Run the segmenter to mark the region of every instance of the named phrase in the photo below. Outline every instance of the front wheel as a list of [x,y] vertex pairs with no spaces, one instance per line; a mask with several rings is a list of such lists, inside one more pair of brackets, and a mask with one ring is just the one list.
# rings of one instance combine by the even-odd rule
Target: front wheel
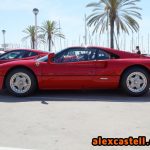
[[135,67],[137,68],[132,68],[128,70],[123,74],[121,82],[122,89],[128,94],[132,96],[141,96],[147,93],[148,93],[149,89],[150,82],[149,77],[149,75],[147,71],[141,68],[139,68]]
[[14,70],[9,73],[6,79],[6,82],[5,82],[7,90],[12,94],[16,96],[27,96],[33,93],[35,90],[37,86],[37,83],[35,78],[33,74],[29,71],[25,69],[24,69],[19,68]]

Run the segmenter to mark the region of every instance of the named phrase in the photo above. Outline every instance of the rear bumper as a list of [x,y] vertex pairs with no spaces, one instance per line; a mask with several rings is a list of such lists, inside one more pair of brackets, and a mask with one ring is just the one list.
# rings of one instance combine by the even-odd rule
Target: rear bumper
[[4,89],[3,88],[4,77],[2,76],[0,76],[0,90]]

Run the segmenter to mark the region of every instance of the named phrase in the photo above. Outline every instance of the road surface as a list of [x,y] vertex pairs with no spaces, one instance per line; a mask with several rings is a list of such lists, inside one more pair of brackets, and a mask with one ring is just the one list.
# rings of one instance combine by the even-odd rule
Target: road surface
[[112,137],[121,137],[125,138],[131,136],[135,137],[142,136],[147,136],[147,138],[150,138],[150,121],[149,117],[150,111],[150,94],[143,97],[138,97],[138,98],[126,96],[119,91],[103,90],[99,90],[95,91],[46,91],[38,92],[34,95],[29,97],[23,98],[17,98],[10,95],[5,91],[0,92],[0,150],[6,148],[9,150],[9,148],[17,148],[17,150],[21,149],[46,150],[107,150],[118,150],[122,149],[126,150],[146,150],[150,149],[150,147],[93,147],[91,144],[92,138],[96,138],[98,136],[102,136],[107,138]]

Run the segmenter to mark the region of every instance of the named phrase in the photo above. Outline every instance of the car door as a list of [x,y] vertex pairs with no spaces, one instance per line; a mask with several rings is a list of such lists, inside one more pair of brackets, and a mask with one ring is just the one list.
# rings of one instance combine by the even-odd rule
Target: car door
[[116,75],[115,76],[115,71],[114,67],[115,67],[117,62],[114,56],[112,59],[112,54],[110,54],[101,49],[97,49],[96,60],[96,67],[95,74],[96,74],[94,78],[94,85],[93,85],[94,87],[99,89],[100,88],[104,89],[111,88],[115,88],[117,87],[119,83],[119,79],[120,77]]
[[43,77],[44,87],[48,89],[78,89],[85,88],[90,85],[93,79],[93,77],[95,74],[95,68],[96,62],[95,58],[96,54],[96,50],[92,50],[85,48],[75,47],[77,48],[71,48],[67,49],[62,52],[57,54],[53,60],[49,63],[45,63],[42,67],[42,71]]

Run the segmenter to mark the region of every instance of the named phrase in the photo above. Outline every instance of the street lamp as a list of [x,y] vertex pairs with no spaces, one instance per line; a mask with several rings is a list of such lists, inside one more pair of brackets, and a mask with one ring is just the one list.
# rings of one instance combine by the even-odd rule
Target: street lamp
[[37,48],[37,15],[39,12],[39,11],[36,7],[35,9],[34,7],[33,12],[35,16],[35,41],[34,46],[36,50]]
[[2,30],[3,36],[3,45],[4,51],[6,49],[5,38],[5,36],[6,30]]

